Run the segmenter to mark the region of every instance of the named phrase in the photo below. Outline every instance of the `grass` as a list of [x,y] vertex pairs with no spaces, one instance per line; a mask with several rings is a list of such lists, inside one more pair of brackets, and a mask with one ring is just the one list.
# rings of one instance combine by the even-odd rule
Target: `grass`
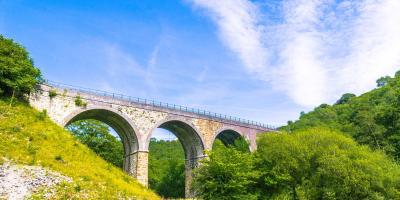
[[[39,165],[60,173],[73,179],[73,183],[64,183],[56,188],[56,195],[55,199],[160,199],[157,195],[140,184],[133,178],[124,173],[123,171],[102,159],[87,147],[75,139],[70,133],[54,123],[46,116],[46,112],[40,112],[32,108],[25,102],[17,101],[10,108],[9,99],[0,99],[0,164],[8,160],[18,164],[33,165]],[[40,199],[40,193],[31,197],[34,199]]]

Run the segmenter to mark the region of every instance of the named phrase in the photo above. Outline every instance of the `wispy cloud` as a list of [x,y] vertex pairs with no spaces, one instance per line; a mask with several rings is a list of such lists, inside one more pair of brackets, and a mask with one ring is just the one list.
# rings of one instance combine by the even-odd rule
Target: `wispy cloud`
[[229,0],[225,1],[203,0],[194,0],[194,3],[199,6],[206,8],[213,20],[218,24],[220,37],[232,51],[238,54],[238,55],[248,69],[254,72],[258,72],[266,66],[268,57],[267,50],[262,43],[262,26],[258,24],[260,15],[257,6],[246,0],[237,0],[233,1]]
[[[285,0],[265,9],[262,5],[246,0],[229,0],[225,1],[203,0],[192,0],[195,6],[205,9],[218,26],[220,38],[240,59],[249,72],[266,81],[279,90],[283,91],[298,104],[311,107],[324,102],[332,102],[343,92],[361,93],[373,87],[376,79],[384,75],[393,74],[400,66],[400,5],[400,0],[368,0],[354,1],[344,0],[340,1],[328,0]],[[266,12],[279,13],[279,17],[272,20]]]
[[158,43],[154,48],[151,53],[150,57],[148,60],[146,71],[146,75],[145,77],[146,83],[150,86],[151,90],[156,91],[158,90],[158,87],[155,81],[154,80],[154,76],[153,74],[156,67],[158,63],[158,56],[160,49],[160,43]]
[[[104,61],[103,66],[108,76],[114,80],[117,80],[121,82],[129,82],[133,80],[143,83],[142,87],[147,89],[143,89],[143,93],[149,94],[150,93],[157,93],[158,87],[159,82],[155,81],[156,77],[154,76],[158,62],[158,56],[160,49],[160,44],[155,45],[152,51],[150,52],[149,57],[144,63],[139,62],[136,58],[134,54],[130,53],[122,48],[120,45],[114,44],[110,44],[106,42],[100,42],[99,45],[101,52],[102,57],[100,58]],[[108,80],[104,82],[107,83],[110,88],[111,86]],[[105,88],[105,84],[103,84]]]
[[107,71],[109,75],[113,76],[130,75],[139,76],[144,77],[146,74],[146,70],[138,63],[134,57],[123,50],[120,46],[112,44],[107,44],[103,46],[103,49],[104,53],[103,53],[105,62],[106,71]]
[[206,77],[207,73],[209,69],[209,67],[207,66],[205,66],[201,69],[200,73],[198,73],[197,77],[194,79],[198,82],[203,82]]

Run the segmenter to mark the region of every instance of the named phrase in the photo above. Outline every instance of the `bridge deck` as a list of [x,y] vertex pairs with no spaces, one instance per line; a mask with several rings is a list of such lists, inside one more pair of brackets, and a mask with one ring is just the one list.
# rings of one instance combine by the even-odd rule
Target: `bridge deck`
[[128,102],[132,106],[142,107],[146,107],[150,106],[155,108],[166,109],[172,111],[177,111],[181,113],[186,113],[191,115],[195,115],[202,118],[207,118],[207,119],[220,121],[226,123],[232,123],[236,125],[254,128],[261,130],[270,131],[275,131],[276,127],[266,124],[254,121],[223,114],[217,113],[195,108],[157,101],[135,97],[99,90],[76,86],[46,80],[41,84],[61,89],[65,89],[79,93],[87,94],[104,97],[110,98],[121,101]]

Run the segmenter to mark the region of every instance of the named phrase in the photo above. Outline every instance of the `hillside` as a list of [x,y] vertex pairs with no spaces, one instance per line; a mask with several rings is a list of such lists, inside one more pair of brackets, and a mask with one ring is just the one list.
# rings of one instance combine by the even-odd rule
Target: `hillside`
[[383,77],[377,80],[377,88],[358,96],[349,93],[345,94],[333,105],[322,104],[309,113],[301,113],[300,119],[294,122],[289,121],[288,125],[280,129],[290,132],[307,129],[311,127],[326,127],[335,130],[339,130],[355,139],[358,143],[367,145],[374,149],[382,150],[397,160],[400,160],[400,71],[393,77]]
[[[45,112],[39,112],[30,107],[27,103],[17,102],[10,108],[8,100],[0,99],[0,163],[3,167],[11,164],[23,169],[33,166],[40,166],[45,170],[53,171],[56,176],[65,177],[56,184],[52,198],[58,199],[159,199],[159,197],[149,190],[142,186],[119,169],[108,163],[99,157],[91,150],[84,145],[80,143],[68,132],[54,123],[47,117]],[[31,197],[34,199],[39,199],[43,198],[49,188],[44,188]],[[34,170],[44,173],[43,171],[38,170]],[[45,174],[52,174],[46,171]]]

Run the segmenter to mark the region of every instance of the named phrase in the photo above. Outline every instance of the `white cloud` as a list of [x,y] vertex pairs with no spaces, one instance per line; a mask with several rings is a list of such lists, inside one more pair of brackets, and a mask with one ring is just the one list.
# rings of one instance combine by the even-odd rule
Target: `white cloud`
[[258,24],[259,18],[259,11],[257,7],[250,2],[243,0],[227,0],[223,1],[205,0],[194,0],[193,2],[197,5],[206,8],[219,27],[220,38],[226,43],[228,47],[238,55],[248,69],[253,72],[259,72],[266,66],[268,57],[267,50],[260,41],[262,40],[262,26]]
[[392,75],[400,66],[400,4],[399,0],[364,0],[356,1],[344,0],[340,1],[332,0],[283,0],[279,6],[272,6],[274,12],[279,12],[281,19],[269,19],[267,14],[260,11],[273,12],[247,0],[228,0],[224,1],[204,0],[193,0],[194,5],[207,10],[209,15],[218,26],[221,39],[240,59],[246,68],[260,78],[268,82],[275,88],[283,91],[299,105],[311,107],[324,102],[332,102],[345,92],[362,93],[374,87],[376,78],[386,75]]

